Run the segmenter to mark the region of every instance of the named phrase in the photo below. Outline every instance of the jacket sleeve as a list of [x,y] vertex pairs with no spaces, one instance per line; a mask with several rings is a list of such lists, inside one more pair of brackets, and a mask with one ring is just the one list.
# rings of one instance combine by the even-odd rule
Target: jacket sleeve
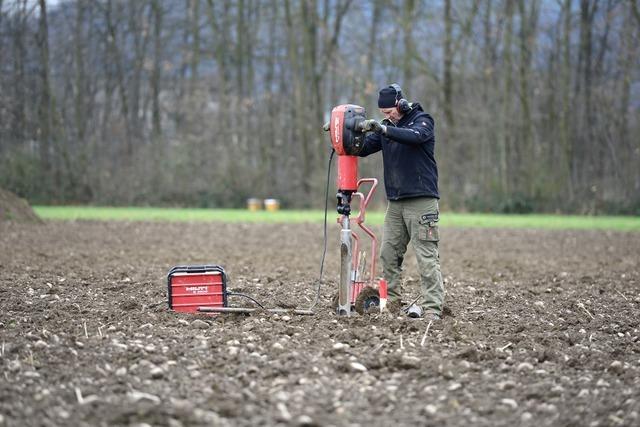
[[365,138],[364,143],[362,149],[358,155],[358,156],[363,157],[376,153],[382,149],[382,139],[381,135],[373,133],[369,133]]
[[425,143],[434,138],[434,122],[431,116],[427,114],[416,119],[411,126],[407,128],[389,127],[387,128],[386,137],[396,142],[409,145],[419,145]]

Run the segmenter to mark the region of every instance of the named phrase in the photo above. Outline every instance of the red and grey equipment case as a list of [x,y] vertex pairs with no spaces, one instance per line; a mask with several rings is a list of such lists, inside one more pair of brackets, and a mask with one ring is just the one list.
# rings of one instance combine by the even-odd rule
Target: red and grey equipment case
[[172,268],[168,274],[168,304],[170,309],[181,312],[198,312],[198,307],[227,307],[226,276],[223,268],[217,265],[200,265],[198,266],[177,266]]

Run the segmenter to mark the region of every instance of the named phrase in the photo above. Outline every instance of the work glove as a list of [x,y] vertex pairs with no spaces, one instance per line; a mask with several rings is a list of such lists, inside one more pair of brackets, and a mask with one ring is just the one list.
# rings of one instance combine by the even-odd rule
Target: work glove
[[368,132],[372,130],[372,124],[375,123],[375,120],[371,119],[367,120],[364,120],[360,122],[358,126],[362,132]]
[[377,134],[386,134],[386,126],[374,120],[372,124],[370,126],[370,130],[376,133]]
[[360,128],[361,128],[363,132],[374,132],[379,134],[381,133],[385,133],[386,131],[386,126],[380,124],[380,123],[373,119],[368,119],[370,120],[365,120],[360,123]]

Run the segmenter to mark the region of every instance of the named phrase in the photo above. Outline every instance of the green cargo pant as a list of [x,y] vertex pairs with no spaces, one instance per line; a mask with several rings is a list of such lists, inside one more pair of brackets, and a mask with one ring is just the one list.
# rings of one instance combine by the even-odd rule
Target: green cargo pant
[[390,302],[400,300],[402,265],[409,241],[411,241],[416,255],[421,281],[421,296],[418,302],[426,312],[434,312],[441,316],[444,297],[444,287],[440,267],[438,247],[439,236],[438,223],[439,215],[438,200],[434,198],[422,197],[393,201],[389,201],[384,221],[383,238],[380,257],[383,269],[383,274],[388,284],[388,294]]

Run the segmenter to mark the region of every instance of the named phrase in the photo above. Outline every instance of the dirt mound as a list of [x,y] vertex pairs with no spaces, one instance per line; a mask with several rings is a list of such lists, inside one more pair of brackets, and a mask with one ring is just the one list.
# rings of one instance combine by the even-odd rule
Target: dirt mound
[[11,192],[0,188],[0,222],[4,221],[27,222],[40,222],[40,219],[31,208],[26,200],[20,198]]

